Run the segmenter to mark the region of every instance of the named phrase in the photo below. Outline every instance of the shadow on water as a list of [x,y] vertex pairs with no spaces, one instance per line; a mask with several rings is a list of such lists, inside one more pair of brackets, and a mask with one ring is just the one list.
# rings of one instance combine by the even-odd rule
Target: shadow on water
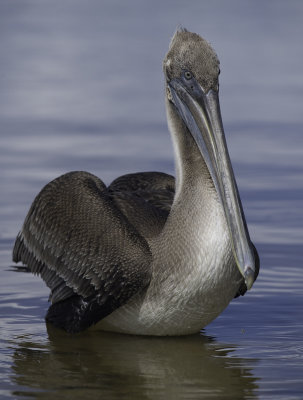
[[236,346],[220,344],[212,337],[201,335],[173,338],[140,337],[91,331],[72,336],[48,325],[48,340],[41,343],[36,343],[22,336],[13,342],[18,344],[13,356],[13,379],[15,384],[26,389],[14,391],[13,395],[19,397],[52,398],[55,394],[57,398],[109,398],[156,399],[195,398],[257,398],[254,393],[258,389],[257,378],[252,375],[252,367],[257,364],[257,359],[250,360],[232,356]]

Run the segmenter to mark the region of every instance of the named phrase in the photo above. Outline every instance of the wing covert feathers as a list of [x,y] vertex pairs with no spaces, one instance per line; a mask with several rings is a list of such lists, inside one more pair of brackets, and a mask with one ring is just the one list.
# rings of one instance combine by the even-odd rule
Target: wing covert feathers
[[22,261],[32,272],[41,276],[51,290],[51,299],[52,303],[63,301],[75,294],[85,299],[92,298],[107,310],[107,314],[124,303],[137,292],[148,285],[150,278],[151,253],[146,241],[127,220],[115,205],[109,195],[103,182],[93,175],[85,172],[72,172],[61,176],[45,186],[35,199],[25,220],[23,227],[16,240],[13,255],[14,262]]

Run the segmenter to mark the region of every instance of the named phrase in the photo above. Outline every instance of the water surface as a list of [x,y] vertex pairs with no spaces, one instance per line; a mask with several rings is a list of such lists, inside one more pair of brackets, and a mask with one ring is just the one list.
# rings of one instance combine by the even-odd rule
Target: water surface
[[[0,80],[0,186],[0,259],[1,271],[0,294],[0,398],[71,398],[194,399],[207,398],[254,399],[301,399],[303,395],[303,277],[302,270],[303,248],[303,116],[302,109],[303,79],[302,66],[303,6],[301,1],[212,1],[152,1],[74,1],[3,0],[0,4],[1,55]],[[223,314],[198,335],[179,338],[134,337],[89,331],[72,337],[45,324],[48,290],[38,278],[26,273],[16,273],[10,268],[13,242],[34,197],[48,181],[69,170],[87,170],[101,177],[107,183],[123,173],[156,170],[173,173],[173,153],[166,125],[161,63],[175,28],[179,23],[211,40],[221,60],[221,106],[227,139],[252,238],[260,254],[262,267],[258,281],[245,297],[234,300]]]

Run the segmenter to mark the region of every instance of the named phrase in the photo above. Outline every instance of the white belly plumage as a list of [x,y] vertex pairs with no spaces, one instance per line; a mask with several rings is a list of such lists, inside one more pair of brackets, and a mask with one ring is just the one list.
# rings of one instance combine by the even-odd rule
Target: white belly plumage
[[[224,310],[235,295],[240,284],[241,276],[234,263],[226,229],[225,221],[216,225],[216,231],[201,244],[201,236],[198,228],[194,226],[191,232],[196,232],[194,237],[182,229],[180,237],[174,235],[175,247],[163,242],[160,236],[151,247],[156,248],[152,279],[149,286],[145,292],[137,295],[126,304],[115,311],[96,325],[94,329],[99,329],[124,333],[147,335],[183,335],[197,333],[214,319]],[[174,253],[168,254],[164,260],[161,256],[169,248],[175,248]],[[171,265],[175,266],[172,274]],[[212,248],[212,252],[206,251]],[[169,233],[168,237],[172,237]]]

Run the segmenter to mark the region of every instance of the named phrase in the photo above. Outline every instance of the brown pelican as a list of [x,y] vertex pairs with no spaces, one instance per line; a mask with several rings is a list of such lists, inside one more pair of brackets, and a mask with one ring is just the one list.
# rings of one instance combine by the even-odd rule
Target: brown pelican
[[233,298],[251,288],[259,270],[258,255],[250,239],[226,144],[221,118],[218,95],[219,61],[210,44],[196,34],[182,29],[175,33],[164,61],[167,118],[174,145],[176,164],[176,179],[164,173],[150,172],[131,174],[119,177],[107,187],[98,177],[86,172],[71,172],[59,177],[45,186],[35,199],[15,243],[13,258],[15,262],[21,261],[35,274],[39,274],[51,290],[50,297],[51,304],[45,319],[70,332],[77,332],[96,324],[98,329],[134,334],[157,335],[183,335],[197,332],[221,313]]

